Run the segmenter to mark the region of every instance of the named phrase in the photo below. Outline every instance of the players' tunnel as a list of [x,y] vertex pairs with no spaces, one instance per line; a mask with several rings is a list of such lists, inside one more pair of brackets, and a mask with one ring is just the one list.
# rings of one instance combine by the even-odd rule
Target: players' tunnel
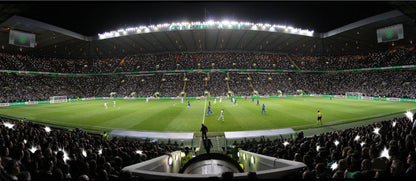
[[237,162],[228,156],[222,154],[216,153],[208,153],[210,154],[205,154],[197,156],[188,161],[179,172],[179,173],[190,174],[220,174],[226,172],[240,173],[244,172]]

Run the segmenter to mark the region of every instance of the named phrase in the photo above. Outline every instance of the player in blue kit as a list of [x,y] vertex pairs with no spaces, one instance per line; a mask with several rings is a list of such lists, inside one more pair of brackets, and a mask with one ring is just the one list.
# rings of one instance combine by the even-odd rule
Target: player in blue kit
[[209,106],[211,106],[210,101],[209,102]]
[[259,100],[257,100],[257,106],[259,106]]
[[188,99],[188,106],[190,109],[190,101]]
[[263,103],[262,112],[263,115],[263,112],[267,112],[265,110],[265,105]]
[[211,110],[210,106],[208,106],[208,110],[207,113],[209,116],[209,113],[213,113]]
[[234,104],[236,104],[236,99],[234,99]]

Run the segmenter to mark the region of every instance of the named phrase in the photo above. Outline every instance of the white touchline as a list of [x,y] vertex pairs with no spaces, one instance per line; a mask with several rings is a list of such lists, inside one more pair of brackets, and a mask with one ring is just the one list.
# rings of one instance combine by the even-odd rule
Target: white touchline
[[205,114],[206,104],[207,100],[205,98],[205,103],[203,115],[203,119],[202,124],[204,124]]

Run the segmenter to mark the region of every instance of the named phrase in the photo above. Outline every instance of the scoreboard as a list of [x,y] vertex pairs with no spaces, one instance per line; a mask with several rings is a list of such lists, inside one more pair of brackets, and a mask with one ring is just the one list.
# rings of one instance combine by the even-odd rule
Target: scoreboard
[[29,47],[34,48],[35,46],[35,34],[25,32],[21,31],[14,30],[10,30],[9,33],[9,44],[10,44],[23,47]]
[[395,25],[378,29],[377,30],[377,39],[378,43],[389,42],[399,40],[404,38],[403,28],[403,24],[398,24],[396,25]]

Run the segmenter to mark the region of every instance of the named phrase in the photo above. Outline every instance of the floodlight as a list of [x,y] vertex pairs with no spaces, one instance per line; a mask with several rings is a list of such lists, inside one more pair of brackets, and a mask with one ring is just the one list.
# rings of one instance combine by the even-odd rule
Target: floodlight
[[[131,27],[124,29],[119,29],[115,31],[106,32],[98,35],[99,39],[114,38],[114,37],[125,36],[135,32],[136,34],[143,33],[148,33],[156,31],[168,31],[173,29],[170,29],[176,25],[175,30],[185,30],[190,29],[189,25],[211,25],[210,28],[221,29],[225,28],[229,29],[233,29],[254,30],[254,31],[259,30],[265,31],[276,32],[277,31],[276,27],[286,33],[296,34],[300,35],[309,36],[313,36],[313,31],[303,30],[299,28],[295,28],[291,26],[277,25],[273,25],[266,23],[267,24],[259,23],[242,22],[226,20],[219,21],[209,20],[206,22],[184,22],[186,21],[181,22],[171,23],[172,24],[167,23],[154,25],[145,26]],[[159,27],[170,27],[169,29],[161,28]],[[233,26],[235,25],[240,25],[237,27]],[[212,25],[218,25],[212,27]],[[208,27],[204,27],[205,30]]]
[[287,27],[282,25],[277,25],[278,28],[283,29],[287,29]]

